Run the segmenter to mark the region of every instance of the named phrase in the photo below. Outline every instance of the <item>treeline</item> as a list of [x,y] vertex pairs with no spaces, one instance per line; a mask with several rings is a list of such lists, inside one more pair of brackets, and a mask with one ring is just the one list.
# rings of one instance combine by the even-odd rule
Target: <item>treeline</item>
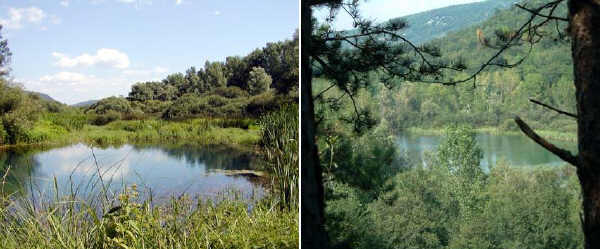
[[200,116],[205,117],[256,117],[276,109],[286,103],[296,102],[298,98],[299,56],[298,35],[296,31],[292,40],[269,43],[263,48],[256,50],[244,57],[236,56],[227,57],[225,62],[206,62],[203,68],[198,69],[191,67],[184,73],[176,73],[169,75],[161,81],[143,82],[134,84],[127,98],[115,97],[104,99],[89,107],[85,112],[92,112],[96,114],[103,115],[97,123],[103,123],[119,117],[134,118],[149,114],[155,115],[167,120],[177,120]]

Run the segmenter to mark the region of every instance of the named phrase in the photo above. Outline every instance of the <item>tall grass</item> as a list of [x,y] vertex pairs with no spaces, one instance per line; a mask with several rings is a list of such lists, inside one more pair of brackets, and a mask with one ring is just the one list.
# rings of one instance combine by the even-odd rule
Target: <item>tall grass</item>
[[95,195],[82,198],[72,191],[66,195],[59,195],[58,183],[54,180],[54,192],[48,196],[32,198],[4,192],[0,198],[0,248],[12,249],[49,248],[83,248],[102,249],[125,248],[287,248],[298,248],[298,213],[280,210],[270,205],[268,199],[252,202],[227,194],[215,200],[193,199],[185,195],[171,198],[167,201],[160,203],[154,203],[152,193],[142,195],[135,185],[124,189],[121,193],[111,194],[104,190],[97,191]]
[[118,120],[102,126],[88,124],[85,120],[85,114],[49,114],[45,115],[33,125],[33,128],[26,132],[26,139],[22,139],[18,144],[65,144],[81,142],[97,145],[109,145],[129,143],[157,143],[207,145],[253,145],[258,144],[260,132],[256,125],[256,120],[245,118],[236,119],[230,118],[200,118],[177,122],[157,119],[133,120]]
[[298,105],[286,105],[274,112],[264,116],[260,120],[262,134],[260,143],[265,149],[268,161],[271,166],[270,170],[273,176],[272,185],[278,198],[281,207],[291,209],[298,206],[298,197],[299,165],[298,144],[299,130]]

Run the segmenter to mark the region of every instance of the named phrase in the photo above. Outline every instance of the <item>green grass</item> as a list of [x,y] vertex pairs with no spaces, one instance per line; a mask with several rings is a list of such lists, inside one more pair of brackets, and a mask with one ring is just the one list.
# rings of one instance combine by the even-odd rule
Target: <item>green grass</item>
[[[194,201],[187,197],[173,198],[161,204],[153,205],[150,201],[141,199],[136,188],[133,186],[106,202],[90,202],[69,195],[46,201],[34,203],[25,197],[9,198],[0,198],[0,248],[18,248],[22,249],[45,248],[89,248],[96,249],[129,248],[262,248],[298,248],[299,240],[298,228],[299,216],[297,210],[287,211],[274,208],[267,198],[252,205],[249,201],[229,197],[216,201]],[[101,204],[112,202],[120,208],[115,211],[109,211],[110,206]]]
[[253,119],[208,119],[200,118],[183,121],[165,121],[158,119],[136,120],[121,120],[112,122],[103,126],[99,126],[81,123],[81,117],[77,116],[61,117],[54,115],[46,115],[35,123],[28,135],[28,139],[16,145],[41,144],[69,144],[81,142],[97,145],[108,145],[130,143],[161,143],[195,145],[216,145],[249,146],[256,145],[260,139],[260,128]]

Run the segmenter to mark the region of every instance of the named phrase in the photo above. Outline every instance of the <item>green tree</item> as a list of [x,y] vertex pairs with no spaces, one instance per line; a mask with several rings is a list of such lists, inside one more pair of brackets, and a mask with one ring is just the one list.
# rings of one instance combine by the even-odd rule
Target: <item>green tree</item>
[[195,67],[192,67],[187,70],[186,69],[185,79],[187,83],[186,88],[185,90],[184,88],[184,93],[188,93],[192,92],[197,91],[203,87],[200,87],[201,81],[200,83],[201,80]]
[[12,54],[8,46],[8,41],[7,39],[3,39],[3,37],[1,33],[3,27],[4,26],[0,25],[0,77],[4,77],[4,76],[8,75],[9,71],[8,64],[10,61]]
[[248,73],[248,67],[244,59],[238,56],[230,56],[226,58],[225,66],[227,73],[227,86],[234,86],[238,87],[242,89],[247,89]]
[[128,97],[132,100],[143,101],[151,100],[155,99],[155,96],[154,89],[151,88],[148,83],[137,83],[133,85]]
[[206,81],[210,87],[210,89],[221,87],[225,87],[227,83],[227,77],[225,69],[224,64],[220,62],[212,62],[206,61],[204,68],[205,75],[206,79]]
[[257,95],[262,93],[268,90],[269,89],[272,82],[272,79],[270,75],[266,73],[264,69],[260,67],[253,67],[249,74],[248,85],[248,92],[253,95]]
[[186,80],[184,74],[180,73],[169,74],[162,82],[164,84],[173,86],[178,90],[179,96],[183,95],[188,87],[187,81]]

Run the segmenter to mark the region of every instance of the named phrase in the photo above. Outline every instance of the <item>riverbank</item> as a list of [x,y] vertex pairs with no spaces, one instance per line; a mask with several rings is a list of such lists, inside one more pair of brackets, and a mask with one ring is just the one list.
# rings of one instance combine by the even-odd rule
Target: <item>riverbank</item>
[[[570,132],[561,132],[549,130],[534,130],[542,137],[552,140],[572,142],[577,142],[577,134]],[[511,131],[503,130],[497,127],[480,127],[472,129],[477,133],[485,133],[495,135],[525,135],[520,131]],[[443,128],[430,128],[410,127],[404,131],[415,134],[424,135],[444,135],[445,129]]]
[[118,120],[102,126],[83,124],[75,126],[66,124],[49,119],[42,119],[35,123],[28,135],[27,143],[22,142],[14,145],[0,145],[0,149],[11,147],[37,145],[41,146],[54,145],[64,145],[78,143],[84,143],[99,146],[115,145],[128,143],[135,144],[160,143],[201,146],[216,145],[224,145],[232,147],[238,147],[251,148],[258,144],[260,137],[260,128],[255,124],[256,120],[246,119],[218,119],[198,118],[184,121],[166,121],[158,119],[134,120]]

